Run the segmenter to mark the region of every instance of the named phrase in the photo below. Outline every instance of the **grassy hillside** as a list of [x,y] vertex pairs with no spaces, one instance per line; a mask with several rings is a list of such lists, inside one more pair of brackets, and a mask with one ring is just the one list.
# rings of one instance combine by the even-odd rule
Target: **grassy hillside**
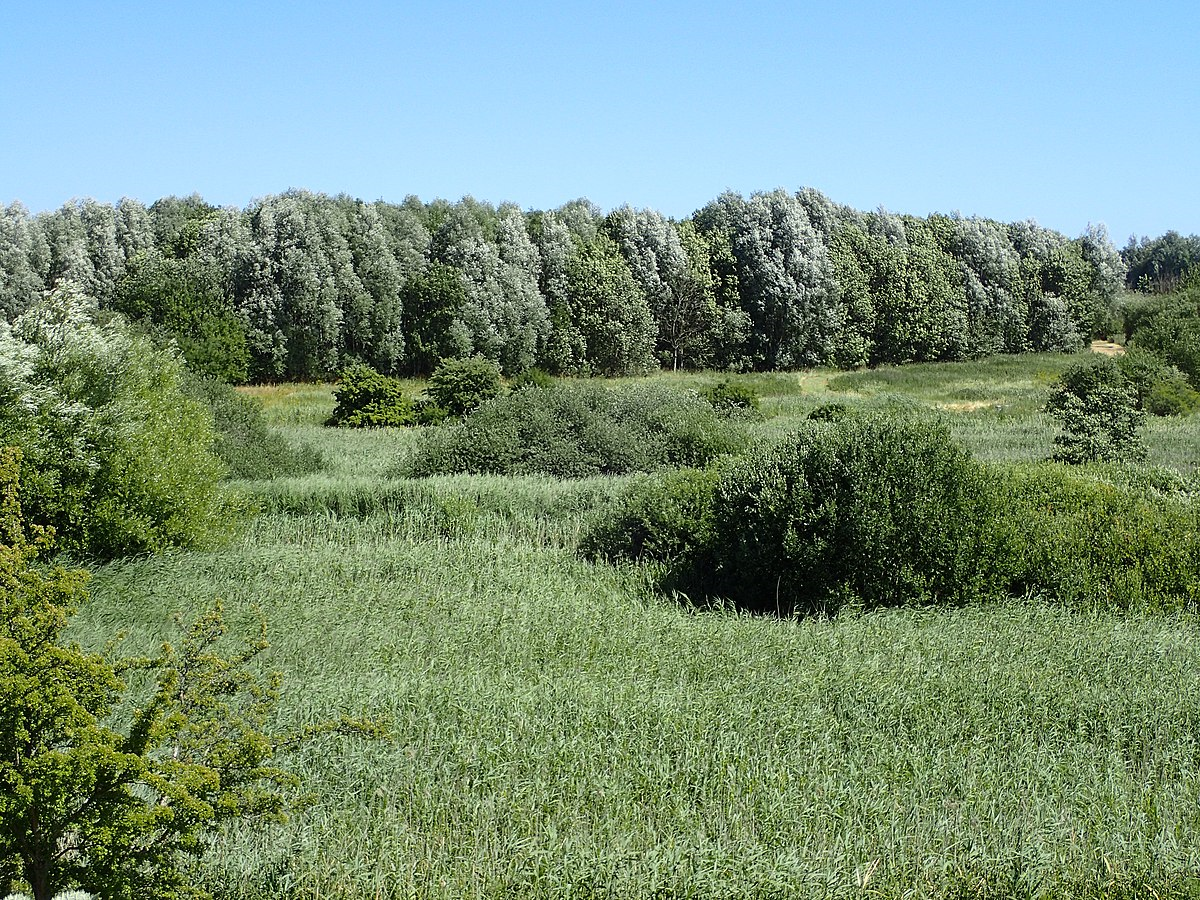
[[[573,482],[476,476],[407,480],[386,477],[414,439],[411,431],[323,429],[332,401],[328,388],[286,386],[257,390],[275,427],[324,450],[330,465],[317,475],[244,485],[266,510],[230,546],[116,563],[94,573],[92,601],[74,625],[77,639],[93,645],[124,629],[130,651],[163,639],[175,614],[191,615],[217,596],[246,628],[256,608],[265,615],[272,644],[268,662],[286,675],[282,717],[296,723],[344,711],[390,718],[392,743],[332,742],[293,760],[315,798],[310,809],[266,833],[230,831],[206,863],[205,877],[220,897],[679,897],[910,897],[1200,896],[1200,718],[1200,633],[1195,616],[1084,612],[1026,599],[988,607],[896,611],[785,621],[722,610],[699,612],[651,590],[646,572],[580,561],[573,545],[591,515],[621,487],[618,478]],[[1054,428],[1038,411],[1048,383],[1072,358],[1036,356],[866,372],[748,376],[770,417],[755,427],[764,441],[821,404],[918,404],[942,409],[959,437],[986,459],[1036,459],[1048,455]],[[1152,462],[1194,471],[1200,432],[1196,419],[1151,423]],[[658,377],[701,388],[717,378],[683,373]]]

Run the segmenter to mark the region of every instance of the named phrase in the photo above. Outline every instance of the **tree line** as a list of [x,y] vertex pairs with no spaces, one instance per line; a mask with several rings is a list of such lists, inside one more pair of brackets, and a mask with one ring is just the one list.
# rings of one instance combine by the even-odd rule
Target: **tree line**
[[70,281],[100,303],[176,342],[192,369],[234,382],[327,378],[358,362],[388,374],[428,374],[442,358],[483,356],[512,376],[535,367],[560,375],[626,375],[663,367],[744,371],[964,359],[1002,352],[1075,349],[1112,327],[1108,316],[1129,269],[1101,226],[1072,239],[1030,221],[1007,224],[983,218],[857,211],[808,188],[741,195],[728,191],[683,221],[624,206],[606,214],[584,199],[547,211],[524,211],[515,205],[408,198],[399,204],[296,191],[261,198],[244,208],[210,206],[199,195],[107,204],[85,199],[33,216],[16,202],[0,210],[0,308],[10,322],[54,286]]

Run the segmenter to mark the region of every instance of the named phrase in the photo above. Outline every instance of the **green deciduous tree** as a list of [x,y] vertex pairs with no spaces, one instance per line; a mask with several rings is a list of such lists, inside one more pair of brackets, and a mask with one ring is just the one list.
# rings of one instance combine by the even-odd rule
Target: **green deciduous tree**
[[130,260],[116,289],[112,307],[132,320],[144,323],[154,331],[176,342],[191,371],[233,383],[240,383],[248,380],[250,359],[242,320],[226,303],[218,271],[210,257],[196,255],[180,258],[166,256],[157,251],[148,251]]
[[585,370],[608,376],[643,374],[654,367],[653,351],[656,334],[656,328],[644,295],[637,285],[615,243],[603,233],[598,233],[593,241],[580,247],[567,272],[569,293],[575,315],[574,322],[585,344]]
[[55,528],[60,548],[89,556],[108,557],[197,543],[226,526],[230,501],[219,485],[223,467],[212,451],[215,438],[211,417],[202,404],[187,397],[181,385],[182,364],[172,351],[157,348],[146,338],[130,330],[120,318],[98,312],[93,301],[67,284],[48,294],[11,326],[0,322],[0,445],[20,446],[23,451],[22,476],[30,521]]
[[0,209],[0,317],[11,319],[23,312],[37,300],[45,286],[45,279],[49,265],[49,247],[39,226],[18,202]]

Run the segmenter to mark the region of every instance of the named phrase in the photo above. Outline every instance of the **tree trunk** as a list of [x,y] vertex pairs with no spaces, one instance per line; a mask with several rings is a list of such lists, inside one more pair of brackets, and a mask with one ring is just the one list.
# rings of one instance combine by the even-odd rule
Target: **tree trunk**
[[52,891],[50,883],[50,866],[48,861],[37,860],[28,862],[26,869],[26,876],[31,888],[33,900],[52,900]]

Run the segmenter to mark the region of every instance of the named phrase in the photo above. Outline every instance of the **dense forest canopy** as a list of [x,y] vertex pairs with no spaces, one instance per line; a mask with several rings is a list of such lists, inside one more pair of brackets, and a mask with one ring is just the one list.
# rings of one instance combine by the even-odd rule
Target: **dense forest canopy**
[[1101,226],[1073,239],[1029,221],[1009,224],[958,215],[913,216],[854,210],[808,189],[739,195],[728,191],[682,222],[625,206],[606,214],[584,199],[550,211],[524,211],[514,205],[408,198],[399,204],[293,191],[257,200],[244,209],[212,207],[199,196],[162,198],[149,206],[126,198],[114,206],[85,199],[33,216],[17,202],[0,210],[0,308],[10,321],[52,287],[69,280],[100,303],[176,342],[192,368],[235,382],[329,378],[351,364],[365,363],[386,374],[426,374],[443,358],[482,355],[512,375],[536,366],[556,374],[632,375],[658,366],[750,370],[964,359],[1000,352],[1078,348],[1087,338],[1110,331],[1109,310],[1127,279],[1167,283],[1169,266],[1200,257],[1197,239],[1171,238],[1183,248],[1142,241],[1118,253]]

